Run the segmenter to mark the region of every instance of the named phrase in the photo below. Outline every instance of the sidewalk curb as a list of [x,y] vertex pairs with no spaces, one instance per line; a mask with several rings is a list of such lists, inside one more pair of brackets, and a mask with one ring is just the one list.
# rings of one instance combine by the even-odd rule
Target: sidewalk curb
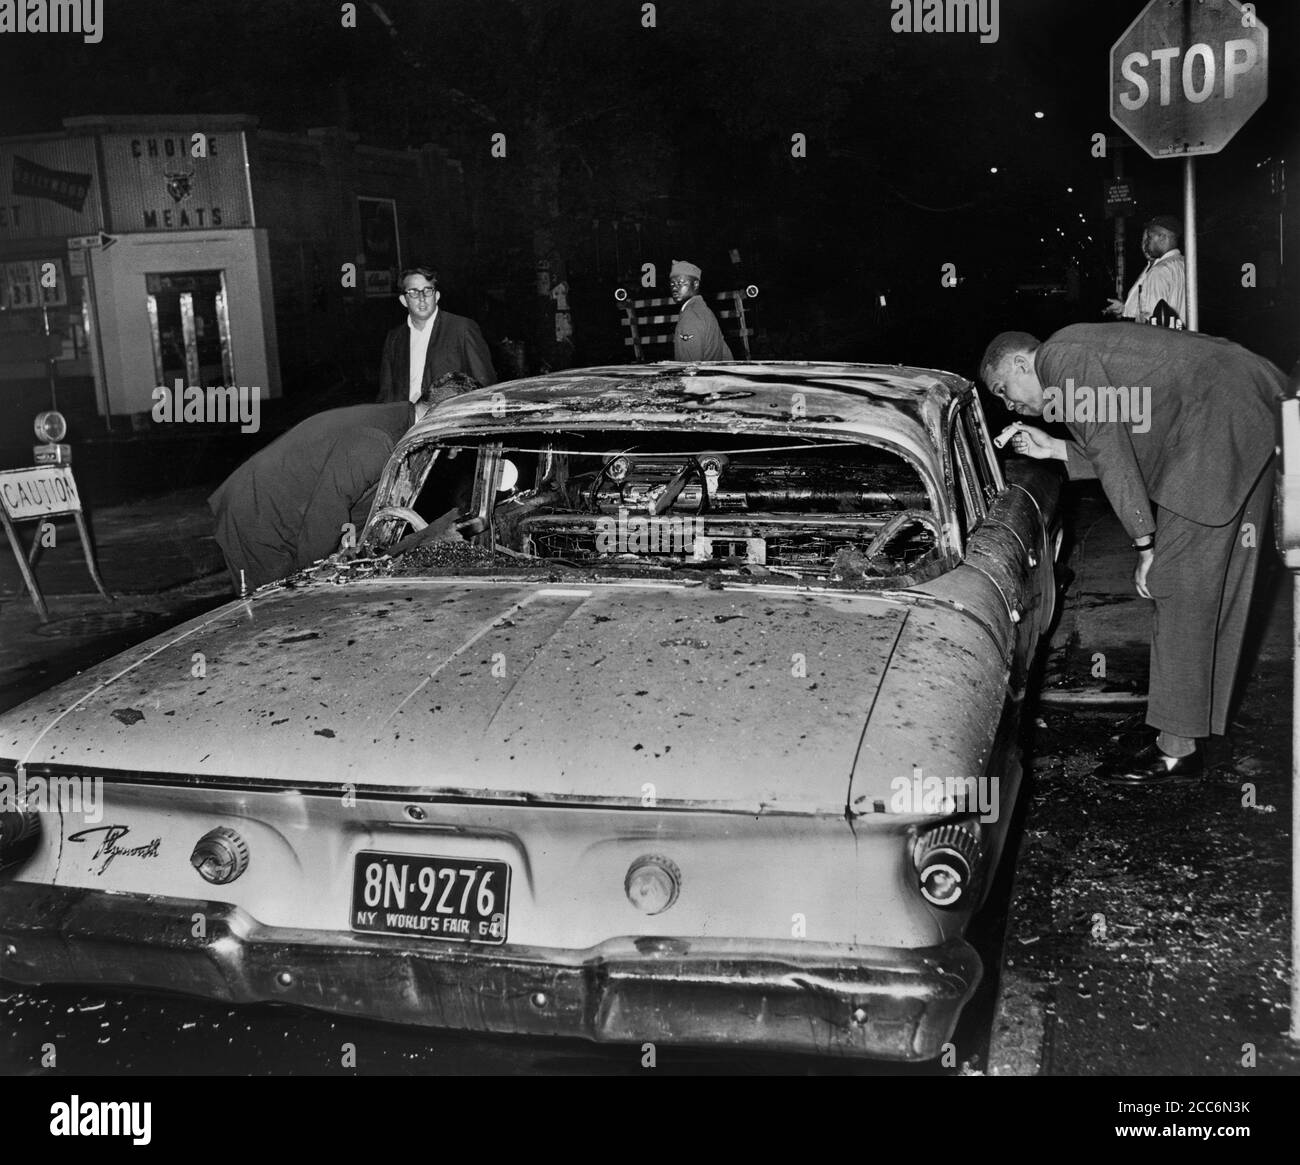
[[1045,1037],[1045,1023],[1043,1007],[1034,994],[1036,984],[1016,971],[1007,969],[1005,956],[991,1030],[986,1074],[990,1076],[1037,1076],[1042,1068]]

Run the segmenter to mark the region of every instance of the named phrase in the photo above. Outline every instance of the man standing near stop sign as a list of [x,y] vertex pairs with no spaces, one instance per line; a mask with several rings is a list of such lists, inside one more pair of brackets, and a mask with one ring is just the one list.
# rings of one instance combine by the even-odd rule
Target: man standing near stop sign
[[1021,415],[1041,417],[1051,401],[1108,391],[1138,392],[1148,399],[1141,422],[1111,416],[1074,420],[1065,412],[1070,441],[1016,421],[996,438],[1024,456],[1065,461],[1071,478],[1098,478],[1138,556],[1133,580],[1140,596],[1154,601],[1147,722],[1158,734],[1150,744],[1101,773],[1109,781],[1134,786],[1154,786],[1199,776],[1204,768],[1199,739],[1225,734],[1270,500],[1271,477],[1267,470],[1276,446],[1278,403],[1285,391],[1285,375],[1272,363],[1224,339],[1161,328],[1084,324],[1064,328],[1042,343],[1025,332],[1005,332],[994,338],[981,361],[980,374],[992,393]]
[[1145,224],[1141,250],[1148,260],[1147,267],[1131,288],[1124,302],[1114,299],[1109,301],[1105,313],[1143,324],[1150,324],[1158,306],[1163,301],[1185,326],[1187,321],[1186,298],[1186,262],[1178,246],[1182,232],[1181,221],[1170,215],[1157,215]]

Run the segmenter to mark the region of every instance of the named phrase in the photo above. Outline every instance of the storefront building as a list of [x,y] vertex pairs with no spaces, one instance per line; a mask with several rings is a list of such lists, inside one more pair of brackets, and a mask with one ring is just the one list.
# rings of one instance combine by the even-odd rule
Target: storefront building
[[230,117],[183,119],[67,119],[63,133],[0,141],[0,273],[0,393],[12,385],[22,397],[49,397],[61,408],[84,415],[91,400],[98,416],[148,424],[157,386],[240,386],[266,400],[280,395],[268,242],[254,220],[245,136],[251,119]]
[[438,149],[384,150],[362,146],[353,135],[326,128],[296,135],[259,131],[254,117],[232,116],[71,117],[60,132],[0,139],[0,403],[30,410],[52,407],[109,431],[150,429],[157,386],[237,386],[268,402],[336,375],[354,385],[377,373],[382,333],[403,315],[394,295],[401,265],[433,259],[453,276],[469,264],[460,169]]

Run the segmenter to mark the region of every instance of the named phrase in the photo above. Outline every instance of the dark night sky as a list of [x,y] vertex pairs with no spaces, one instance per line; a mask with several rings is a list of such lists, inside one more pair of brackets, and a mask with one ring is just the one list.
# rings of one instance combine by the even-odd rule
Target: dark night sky
[[[997,44],[980,44],[975,36],[892,33],[889,0],[660,0],[655,30],[641,28],[639,0],[383,0],[395,36],[360,2],[357,30],[344,30],[333,0],[264,0],[196,5],[154,0],[106,0],[104,43],[86,46],[73,37],[5,37],[0,43],[0,133],[55,129],[63,116],[116,113],[252,113],[268,128],[294,130],[344,121],[368,143],[403,146],[436,140],[472,166],[484,165],[491,132],[512,134],[512,162],[483,172],[501,183],[497,207],[528,219],[531,141],[560,159],[560,212],[563,219],[631,217],[647,224],[647,246],[694,254],[710,265],[736,245],[765,284],[831,315],[888,287],[919,323],[905,356],[922,340],[968,361],[968,340],[945,341],[967,319],[973,336],[1019,280],[1062,270],[1068,253],[1103,291],[1111,249],[1101,192],[1111,164],[1089,155],[1090,134],[1119,132],[1108,117],[1108,48],[1142,6],[1141,0],[1001,0]],[[1272,33],[1270,100],[1223,154],[1201,161],[1204,279],[1235,261],[1240,226],[1260,207],[1258,162],[1280,152],[1300,168],[1296,0],[1262,0],[1256,7]],[[1179,162],[1152,162],[1133,148],[1125,154],[1144,212],[1181,211]],[[938,295],[938,268],[948,261],[964,276],[962,304]],[[788,139],[795,130],[808,133],[808,158],[791,160]],[[1207,327],[1215,322],[1215,296],[1202,293]],[[1225,301],[1221,331],[1238,321]]]

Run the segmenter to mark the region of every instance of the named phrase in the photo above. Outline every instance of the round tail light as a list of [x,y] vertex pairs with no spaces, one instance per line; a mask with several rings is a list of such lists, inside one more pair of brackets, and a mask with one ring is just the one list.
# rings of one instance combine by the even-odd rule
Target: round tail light
[[196,845],[190,859],[192,865],[206,881],[218,885],[232,882],[242,875],[249,863],[249,848],[237,831],[226,827],[218,827],[205,834]]
[[625,880],[625,891],[631,904],[647,915],[655,915],[664,912],[674,904],[680,892],[681,880],[680,869],[670,860],[661,856],[648,855],[639,858],[630,865]]
[[923,833],[916,842],[914,856],[922,896],[933,905],[949,909],[970,901],[981,854],[981,845],[977,829],[963,823],[942,825]]

